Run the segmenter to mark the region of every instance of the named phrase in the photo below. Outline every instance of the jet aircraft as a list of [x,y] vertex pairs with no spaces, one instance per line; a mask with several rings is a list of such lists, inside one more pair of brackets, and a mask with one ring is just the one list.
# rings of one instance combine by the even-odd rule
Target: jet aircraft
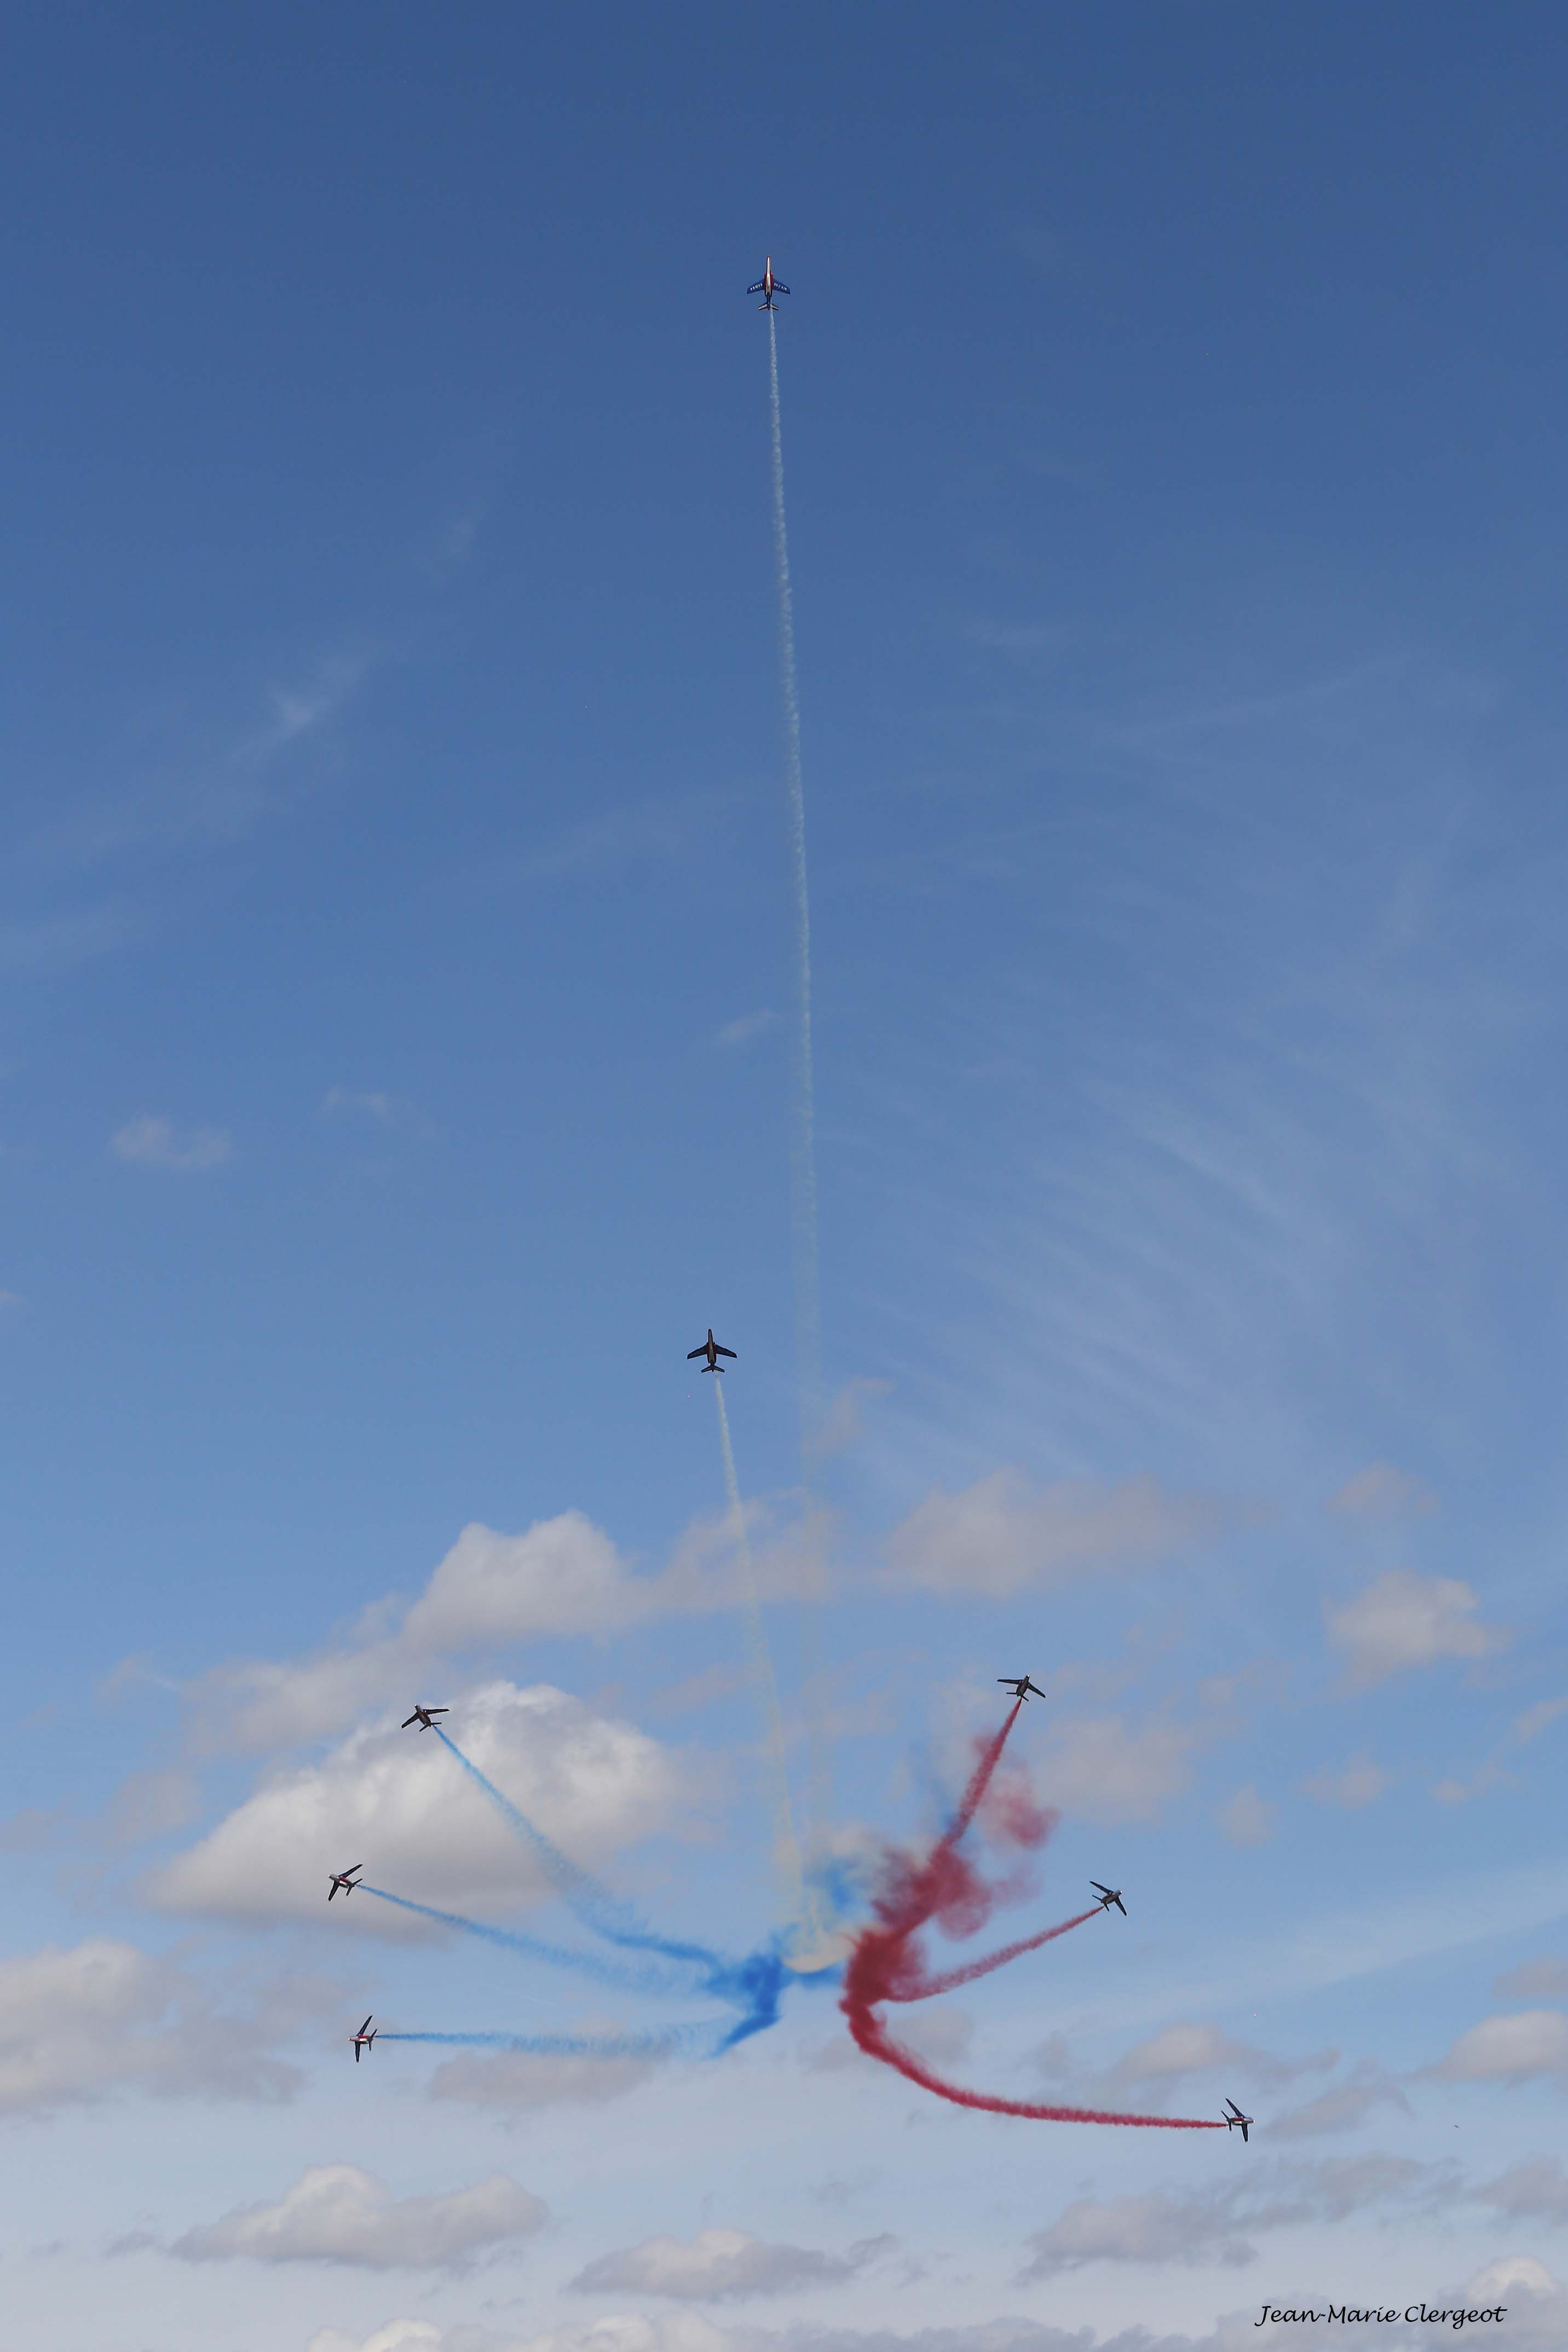
[[1113,1904],[1126,1917],[1125,1908],[1121,1890],[1111,1890],[1092,1880],[1089,1883],[1094,1887],[1100,1899],[1100,1907],[1107,1912]]
[[717,1360],[721,1357],[736,1360],[736,1352],[721,1346],[715,1341],[712,1330],[710,1326],[704,1344],[689,1352],[688,1360],[706,1356],[705,1371],[721,1371],[722,1368]]
[[364,1865],[361,1863],[340,1874],[332,1874],[330,1880],[329,1903],[335,1897],[335,1894],[341,1890],[347,1895],[354,1891],[358,1882],[355,1874],[362,1872]]
[[1026,1675],[1021,1678],[997,1677],[999,1684],[1013,1690],[1017,1699],[1026,1701],[1030,1693],[1043,1697],[1047,1695]]
[[1244,2143],[1248,2142],[1249,2127],[1256,2119],[1242,2113],[1234,2101],[1227,2098],[1225,2104],[1227,2111],[1225,2117],[1227,2131],[1239,2126],[1243,2133]]
[[791,289],[776,278],[772,271],[771,255],[766,260],[763,278],[746,289],[749,294],[762,293],[765,298],[758,309],[764,310],[776,310],[774,297],[779,294],[788,294]]
[[414,1711],[400,1727],[409,1727],[417,1721],[423,1730],[436,1727],[435,1718],[449,1711],[446,1706],[426,1706],[416,1704]]
[[360,2061],[363,2052],[373,2044],[379,2029],[371,2030],[371,2013],[369,2013],[356,2034],[352,2037],[356,2064]]

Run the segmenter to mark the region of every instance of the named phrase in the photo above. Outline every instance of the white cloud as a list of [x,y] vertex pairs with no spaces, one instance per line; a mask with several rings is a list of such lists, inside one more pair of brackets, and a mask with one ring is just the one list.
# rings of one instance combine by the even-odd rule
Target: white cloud
[[1003,1599],[1026,1590],[1051,1590],[1091,1566],[1128,1566],[1151,1561],[1214,1533],[1236,1517],[1235,1509],[1209,1496],[1166,1495],[1152,1477],[1144,1476],[1112,1486],[1062,1484],[1038,1488],[1020,1471],[1004,1468],[953,1495],[935,1487],[888,1538],[884,1548],[895,1581],[952,1597]]
[[1474,2190],[1475,2198],[1510,2216],[1542,2220],[1559,2226],[1568,2221],[1568,2180],[1557,2158],[1542,2156],[1517,2164],[1495,2180]]
[[1366,1688],[1393,1675],[1451,1658],[1476,1659],[1508,1644],[1512,1633],[1474,1622],[1479,1601],[1470,1586],[1457,1579],[1424,1578],[1407,1568],[1387,1570],[1353,1601],[1325,1612],[1330,1642],[1345,1654],[1347,1679],[1352,1688]]
[[1269,2139],[1328,2136],[1358,2128],[1375,2105],[1391,2105],[1407,2116],[1411,2111],[1408,2100],[1396,2083],[1374,2061],[1361,2061],[1348,2080],[1332,2086],[1301,2106],[1269,2118]]
[[1192,2266],[1215,2261],[1226,2267],[1243,2267],[1256,2259],[1257,2250],[1239,2231],[1235,2219],[1236,2191],[1206,2196],[1181,2196],[1156,2190],[1100,2200],[1086,2198],[1073,2200],[1053,2222],[1028,2237],[1033,2257],[1020,2275],[1020,2284],[1044,2280],[1098,2261],[1154,2264],[1180,2263]]
[[[655,1575],[635,1574],[610,1538],[577,1510],[569,1510],[510,1537],[474,1523],[464,1529],[411,1606],[392,1596],[368,1607],[348,1637],[297,1661],[250,1660],[217,1668],[188,1687],[202,1737],[216,1746],[264,1749],[311,1741],[340,1730],[392,1687],[413,1687],[446,1660],[547,1636],[603,1635],[660,1618],[722,1611],[740,1606],[741,1587],[732,1571],[732,1537],[723,1515],[702,1517],[686,1530],[665,1568]],[[752,1507],[752,1554],[759,1591],[766,1601],[797,1592],[812,1571],[808,1545]]]
[[227,1130],[205,1128],[177,1130],[167,1118],[146,1113],[132,1118],[116,1131],[110,1141],[115,1154],[131,1162],[178,1172],[195,1172],[216,1167],[229,1157],[232,1139]]
[[1043,1759],[1030,1776],[1037,1791],[1075,1818],[1103,1825],[1149,1821],[1190,1787],[1194,1756],[1223,1732],[1220,1726],[1183,1724],[1162,1717],[1135,1728],[1120,1716],[1069,1718],[1054,1725]]
[[1497,1997],[1504,1999],[1553,1999],[1568,1997],[1568,1956],[1549,1955],[1521,1964],[1496,1979],[1493,1990]]
[[438,2066],[429,2083],[427,2095],[517,2114],[550,2105],[604,2103],[636,2091],[658,2071],[655,2061],[633,2057],[577,2057],[503,2050],[493,2053],[465,2053]]
[[357,1090],[334,1083],[324,1098],[322,1106],[323,1112],[359,1111],[384,1125],[393,1125],[408,1108],[400,1099],[385,1092]]
[[1227,1801],[1216,1811],[1216,1819],[1224,1834],[1232,1843],[1244,1848],[1256,1846],[1271,1839],[1276,1830],[1276,1809],[1261,1798],[1255,1784],[1248,1783],[1238,1789]]
[[540,2230],[547,2217],[545,2206],[509,2177],[499,2172],[470,2188],[440,2194],[395,2199],[385,2184],[352,2164],[312,2167],[277,2201],[237,2209],[216,2222],[188,2231],[169,2251],[189,2263],[240,2258],[270,2263],[321,2262],[377,2270],[455,2266],[484,2249],[515,2242]]
[[1518,2082],[1568,2072],[1568,2019],[1555,2010],[1533,2010],[1485,2020],[1459,2036],[1443,2060],[1426,2072],[1449,2080],[1502,2080]]
[[1352,1476],[1328,1501],[1324,1507],[1331,1514],[1371,1520],[1384,1520],[1430,1514],[1437,1508],[1436,1498],[1422,1481],[1387,1463],[1375,1462]]
[[1568,1696],[1560,1696],[1553,1699],[1538,1702],[1517,1717],[1512,1727],[1511,1737],[1516,1744],[1523,1745],[1531,1742],[1568,1710]]
[[785,2244],[768,2243],[734,2230],[709,2227],[689,2242],[663,2236],[603,2256],[589,2263],[570,2284],[574,2290],[585,2293],[642,2293],[690,2301],[739,2300],[839,2283],[852,2277],[891,2242],[884,2239],[863,2242],[840,2256]]
[[1166,2027],[1132,2049],[1118,2061],[1113,2073],[1124,2080],[1142,2083],[1173,2081],[1194,2074],[1223,2069],[1242,2080],[1275,2086],[1281,2085],[1306,2072],[1324,2070],[1337,2063],[1337,2053],[1330,2050],[1296,2062],[1279,2059],[1256,2046],[1232,2040],[1212,2022],[1179,2022]]
[[1392,1776],[1374,1763],[1364,1750],[1336,1773],[1325,1769],[1300,1783],[1304,1792],[1324,1803],[1336,1805],[1349,1810],[1363,1810],[1377,1801],[1392,1783]]
[[780,1025],[780,1015],[765,1007],[736,1018],[722,1025],[716,1034],[716,1042],[723,1046],[734,1048],[749,1045],[761,1035]]
[[[353,1733],[321,1761],[276,1774],[196,1845],[158,1870],[148,1884],[149,1897],[162,1907],[240,1920],[319,1917],[328,1874],[365,1858],[368,1877],[441,1907],[487,1911],[547,1891],[532,1848],[517,1837],[438,1742],[402,1731],[389,1719]],[[457,1722],[465,1752],[530,1818],[586,1865],[672,1822],[686,1786],[677,1763],[656,1741],[632,1727],[598,1717],[579,1701],[545,1685],[521,1689],[500,1680],[470,1694]],[[362,1929],[395,1937],[415,1932],[406,1915],[362,1894],[353,1898],[353,1923]]]
[[62,2105],[97,2103],[134,2089],[154,2095],[279,2100],[290,2096],[300,2080],[298,2072],[265,2053],[268,2020],[252,2013],[217,2014],[205,1992],[177,1964],[117,1941],[96,1937],[70,1948],[52,1948],[0,1960],[0,2112],[50,2111]]
[[815,1449],[819,1457],[831,1458],[845,1452],[858,1443],[863,1433],[865,1406],[892,1393],[892,1382],[879,1378],[858,1377],[846,1383],[829,1401],[823,1412],[816,1435]]
[[1450,1774],[1434,1785],[1433,1794],[1438,1801],[1450,1806],[1464,1804],[1500,1787],[1517,1785],[1516,1778],[1505,1770],[1492,1759],[1482,1762],[1468,1781]]

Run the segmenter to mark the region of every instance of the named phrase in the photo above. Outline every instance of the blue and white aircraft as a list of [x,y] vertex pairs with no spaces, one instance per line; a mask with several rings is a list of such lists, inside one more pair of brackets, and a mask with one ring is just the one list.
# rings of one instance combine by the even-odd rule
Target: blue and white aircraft
[[764,299],[758,309],[767,310],[777,309],[774,297],[779,294],[788,294],[791,289],[776,279],[773,272],[770,255],[766,260],[763,278],[746,289],[749,294],[763,293]]

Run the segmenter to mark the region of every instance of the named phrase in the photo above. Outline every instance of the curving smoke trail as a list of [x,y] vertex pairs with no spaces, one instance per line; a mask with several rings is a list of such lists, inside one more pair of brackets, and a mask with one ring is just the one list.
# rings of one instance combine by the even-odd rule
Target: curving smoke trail
[[[1220,2129],[1225,2126],[1213,2120],[1121,2113],[1010,2100],[951,2083],[889,2034],[878,2010],[888,2001],[917,2000],[968,1977],[963,1969],[929,1976],[914,1939],[932,1919],[960,1932],[979,1924],[990,1907],[991,1895],[957,1850],[986,1794],[1024,1702],[1017,1700],[997,1733],[984,1747],[948,1827],[922,1862],[908,1855],[890,1855],[873,1908],[878,1923],[860,1932],[847,1965],[840,2004],[858,2048],[950,2103],[982,2111],[1031,2119],[1173,2129]],[[1092,1916],[1089,1914],[972,1965],[971,1973],[978,1976]]]
[[[722,1382],[716,1377],[714,1384],[725,1484],[734,1544],[741,1565],[745,1598],[745,1616],[754,1675],[763,1694],[773,1783],[776,1854],[785,1878],[791,1924],[805,1927],[807,1905],[800,1850],[791,1803],[784,1731],[775,1675],[763,1621],[751,1549],[738,1483]],[[820,1941],[820,1931],[808,1940]]]
[[705,1990],[740,2011],[738,2022],[725,2032],[713,2054],[776,2023],[788,1970],[778,1935],[742,1958],[731,1958],[700,1944],[665,1937],[642,1925],[632,1912],[571,1860],[468,1759],[438,1724],[437,1735],[508,1822],[539,1853],[553,1887],[579,1920],[605,1940],[620,1948],[647,1951],[691,1970],[694,1981],[688,1989]]
[[686,1983],[670,1973],[616,1962],[597,1953],[575,1950],[432,1906],[362,1882],[358,1890],[393,1906],[531,1958],[593,1978],[600,1983],[639,1993],[676,1993],[688,1990]]

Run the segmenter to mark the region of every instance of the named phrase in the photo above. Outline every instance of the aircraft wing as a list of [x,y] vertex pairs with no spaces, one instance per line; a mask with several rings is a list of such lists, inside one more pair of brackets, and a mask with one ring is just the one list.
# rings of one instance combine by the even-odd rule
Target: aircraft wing
[[747,294],[753,294],[766,290],[766,280],[762,280],[750,286],[746,289]]
[[407,1717],[400,1727],[408,1727],[418,1719],[418,1710],[414,1714]]
[[736,1352],[715,1343],[715,1353],[737,1360]]
[[[687,1360],[690,1360],[706,1354],[706,1344],[689,1352]],[[748,290],[757,290],[753,289]]]
[[787,286],[774,278],[773,290],[776,293],[788,294],[791,290]]

